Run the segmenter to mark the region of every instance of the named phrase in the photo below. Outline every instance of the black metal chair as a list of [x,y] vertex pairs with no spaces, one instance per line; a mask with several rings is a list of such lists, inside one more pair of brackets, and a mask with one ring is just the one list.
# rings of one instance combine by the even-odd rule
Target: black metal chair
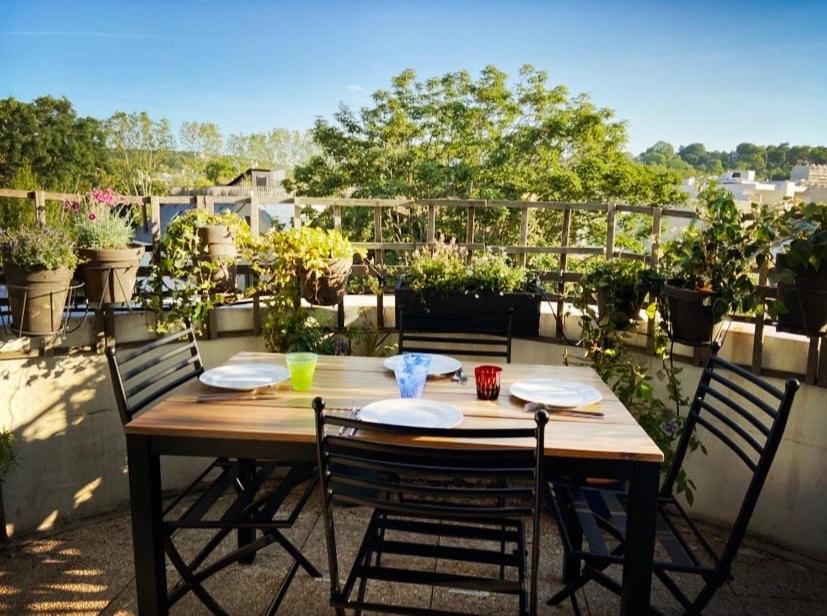
[[[799,383],[793,379],[788,380],[783,391],[757,376],[717,356],[719,346],[714,342],[688,413],[673,461],[665,476],[659,494],[654,573],[680,604],[688,616],[701,614],[717,590],[731,578],[731,566],[737,554],[784,432]],[[604,572],[609,566],[623,563],[626,523],[625,494],[621,491],[590,487],[576,481],[553,480],[549,483],[552,507],[560,530],[569,577],[566,587],[551,598],[548,604],[558,604],[568,597],[579,615],[575,592],[592,579],[618,594],[621,590],[619,584]],[[675,487],[693,437],[700,427],[721,443],[752,472],[740,507],[722,551],[715,551],[675,496]],[[694,597],[686,596],[674,578],[675,573],[699,575],[704,585]],[[744,386],[732,379],[733,374],[743,379]]]
[[[213,614],[227,614],[202,585],[207,579],[234,562],[252,563],[257,551],[277,541],[293,558],[293,563],[267,610],[268,615],[275,613],[299,567],[304,568],[311,576],[322,577],[319,572],[280,531],[294,525],[318,480],[315,465],[216,458],[163,509],[166,532],[165,551],[182,579],[168,594],[169,608],[191,590]],[[149,343],[137,349],[121,352],[112,347],[106,349],[118,409],[124,425],[164,395],[203,373],[204,369],[194,331],[189,328]],[[216,531],[197,554],[188,563],[172,541],[173,534],[182,529],[198,529]],[[234,530],[238,536],[238,548],[205,565],[209,556]],[[210,516],[219,499],[227,494],[234,496],[225,508]],[[195,498],[180,514],[176,509],[187,496]],[[295,490],[299,496],[292,505],[286,507],[285,502]]]
[[[425,315],[411,314],[400,308],[397,314],[398,343],[399,353],[409,352],[440,353],[449,352],[453,354],[471,356],[504,357],[507,363],[511,363],[513,309],[502,318],[483,318],[472,315]],[[448,346],[434,346],[435,343]]]
[[[544,432],[549,416],[541,410],[527,427],[503,429],[427,429],[363,422],[348,415],[325,412],[322,398],[313,401],[316,418],[318,457],[324,496],[324,515],[331,584],[331,603],[339,616],[345,615],[345,609],[416,615],[449,613],[416,607],[365,601],[368,582],[390,582],[507,594],[518,597],[519,614],[535,614],[540,536],[539,530]],[[372,507],[372,514],[351,570],[343,586],[340,577],[333,511],[333,505]],[[493,568],[490,575],[468,575],[435,571],[435,567],[419,568],[409,560],[405,567],[388,565],[381,559],[386,555],[454,560]],[[448,437],[465,439],[463,448],[451,449],[435,445],[411,444],[406,439],[420,437]],[[499,448],[491,443],[516,438],[531,440],[531,449]],[[527,566],[524,518],[530,518],[533,532],[530,570]],[[446,539],[471,541],[474,547],[452,547],[441,542]],[[490,542],[498,544],[500,549],[491,549]],[[393,535],[404,532],[407,538]],[[422,540],[409,538],[412,533]]]

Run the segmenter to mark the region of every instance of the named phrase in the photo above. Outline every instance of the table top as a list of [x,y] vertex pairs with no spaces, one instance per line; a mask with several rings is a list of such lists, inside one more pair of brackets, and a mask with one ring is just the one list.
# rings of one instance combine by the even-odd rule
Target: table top
[[[280,442],[315,442],[315,422],[311,402],[316,396],[324,397],[328,409],[348,410],[376,400],[399,397],[393,373],[384,368],[382,358],[364,357],[320,356],[312,387],[306,392],[292,391],[289,381],[279,384],[257,399],[251,399],[249,393],[237,392],[238,399],[232,399],[234,393],[214,389],[194,380],[182,386],[131,421],[125,428],[127,434],[150,436],[229,439]],[[508,364],[502,366],[501,395],[497,401],[478,401],[473,378],[474,367],[486,362],[463,362],[463,370],[469,377],[466,384],[452,381],[449,376],[428,379],[423,397],[452,403],[464,413],[460,428],[524,427],[534,416],[525,410],[523,402],[508,395],[508,386],[518,380],[541,377],[568,379],[591,385],[603,394],[604,400],[594,407],[604,416],[584,417],[552,412],[545,434],[545,455],[584,458],[659,462],[663,460],[662,452],[592,368],[544,365]],[[266,362],[286,365],[282,354],[243,352],[234,356],[228,363],[247,362]],[[527,446],[519,439],[497,439],[497,446]],[[208,401],[203,397],[219,393],[229,395]],[[450,439],[440,439],[442,445],[451,445]]]

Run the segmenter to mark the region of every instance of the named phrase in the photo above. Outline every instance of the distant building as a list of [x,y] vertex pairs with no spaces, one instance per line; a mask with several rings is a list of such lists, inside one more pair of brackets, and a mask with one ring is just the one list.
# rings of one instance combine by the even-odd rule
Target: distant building
[[791,180],[809,185],[820,186],[827,186],[827,165],[811,165],[795,165],[792,169],[790,175]]
[[[748,209],[752,203],[775,205],[791,199],[798,200],[805,199],[806,186],[794,180],[787,180],[764,182],[756,180],[755,170],[730,170],[716,178],[717,184],[732,194],[737,205],[743,209]],[[693,177],[682,182],[681,189],[692,197],[696,197],[700,186],[703,182]]]
[[249,168],[227,183],[227,186],[237,188],[242,195],[247,195],[251,192],[255,192],[260,202],[277,202],[290,196],[282,186],[282,182],[286,179],[287,173],[284,168]]

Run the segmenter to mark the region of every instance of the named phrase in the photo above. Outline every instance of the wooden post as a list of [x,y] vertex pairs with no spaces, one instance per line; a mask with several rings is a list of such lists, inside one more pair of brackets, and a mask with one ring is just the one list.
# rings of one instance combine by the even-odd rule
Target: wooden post
[[819,387],[827,387],[827,337],[821,337],[820,347],[818,369],[816,382]]
[[157,196],[150,196],[150,226],[153,249],[153,256],[156,251],[161,238],[161,211],[160,198]]
[[215,198],[212,196],[206,196],[202,197],[203,201],[203,208],[211,213],[215,213]]
[[[520,215],[519,246],[524,248],[527,246],[528,236],[529,209],[526,207],[521,209]],[[517,262],[520,267],[525,267],[527,260],[527,253],[524,250],[517,255]]]
[[[756,310],[754,326],[753,349],[751,368],[753,373],[760,375],[762,371],[763,349],[764,318],[765,308],[765,296],[763,290],[755,290],[759,295],[760,300]],[[762,286],[767,284],[768,272],[767,264],[764,262],[759,271],[758,285]]]
[[[565,305],[563,299],[565,292],[565,287],[564,276],[566,272],[567,264],[567,254],[565,251],[560,254],[558,262],[558,271],[560,278],[557,287],[559,297],[557,305],[555,324],[555,337],[560,338],[565,336],[564,323],[564,311]],[[565,208],[563,212],[561,238],[561,246],[564,250],[568,247],[570,232],[572,212],[570,208]]]
[[[382,218],[382,212],[383,208],[377,205],[374,209],[374,242],[381,244],[383,241]],[[376,298],[377,304],[377,327],[380,329],[384,328],[384,288],[380,288]],[[381,246],[375,250],[374,259],[377,268],[384,280],[384,252]]]
[[250,194],[250,220],[249,224],[253,237],[256,237],[260,235],[260,206],[257,191],[251,189]]
[[294,204],[293,223],[293,228],[299,228],[302,226],[301,221],[301,212],[302,206],[299,204]]
[[805,383],[811,385],[816,384],[818,376],[819,366],[819,350],[820,336],[813,336],[809,338],[809,344]]
[[[650,267],[657,268],[660,256],[660,239],[662,227],[662,212],[660,208],[655,208],[652,213],[652,244],[650,248]],[[654,354],[656,347],[657,310],[655,313],[651,318],[647,317],[647,348],[650,353]],[[656,301],[656,297],[650,296],[650,301]]]
[[342,221],[342,211],[341,206],[333,206],[332,210],[333,214],[333,218],[334,230],[341,231]]
[[[467,210],[467,215],[466,236],[465,240],[466,244],[470,245],[474,243],[475,229],[475,208],[470,206]],[[472,251],[469,247],[467,255],[467,259],[470,264],[472,257]]]
[[436,240],[436,206],[432,205],[428,205],[427,226],[427,235],[426,240],[428,244],[433,244]]
[[35,206],[36,222],[38,226],[46,226],[46,206],[45,193],[42,191],[35,191],[34,194]]
[[196,196],[195,199],[196,209],[202,209],[206,210],[207,209],[206,202],[206,197],[204,196]]
[[607,212],[607,231],[606,254],[606,258],[610,259],[614,257],[615,243],[616,219],[616,206],[613,204],[609,204]]

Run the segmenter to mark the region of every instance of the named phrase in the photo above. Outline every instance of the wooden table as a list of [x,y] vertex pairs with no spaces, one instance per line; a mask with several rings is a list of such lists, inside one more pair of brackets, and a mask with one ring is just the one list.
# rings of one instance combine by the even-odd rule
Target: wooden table
[[[394,378],[378,358],[321,356],[312,388],[306,392],[293,392],[287,382],[252,400],[245,393],[238,399],[203,399],[218,391],[191,381],[126,425],[138,602],[141,614],[166,613],[166,582],[161,517],[160,455],[250,458],[261,460],[315,460],[315,426],[311,400],[318,395],[326,399],[327,409],[360,407],[372,401],[399,396]],[[477,401],[472,374],[475,363],[466,361],[463,369],[471,376],[465,385],[446,377],[427,381],[425,397],[452,403],[462,411],[465,418],[459,427],[522,426],[533,419],[520,402],[507,394],[508,386],[519,379],[554,376],[590,384],[603,392],[604,400],[598,405],[603,417],[577,417],[553,413],[545,435],[546,471],[553,475],[614,478],[629,481],[629,504],[621,613],[627,615],[644,613],[649,604],[656,517],[657,493],[662,452],[591,368],[511,364],[503,366],[502,393],[498,401]],[[269,362],[285,365],[282,355],[244,352],[233,357],[230,362]],[[564,576],[568,581],[578,575],[579,562],[564,563]],[[521,447],[528,444],[514,440],[508,446]]]

